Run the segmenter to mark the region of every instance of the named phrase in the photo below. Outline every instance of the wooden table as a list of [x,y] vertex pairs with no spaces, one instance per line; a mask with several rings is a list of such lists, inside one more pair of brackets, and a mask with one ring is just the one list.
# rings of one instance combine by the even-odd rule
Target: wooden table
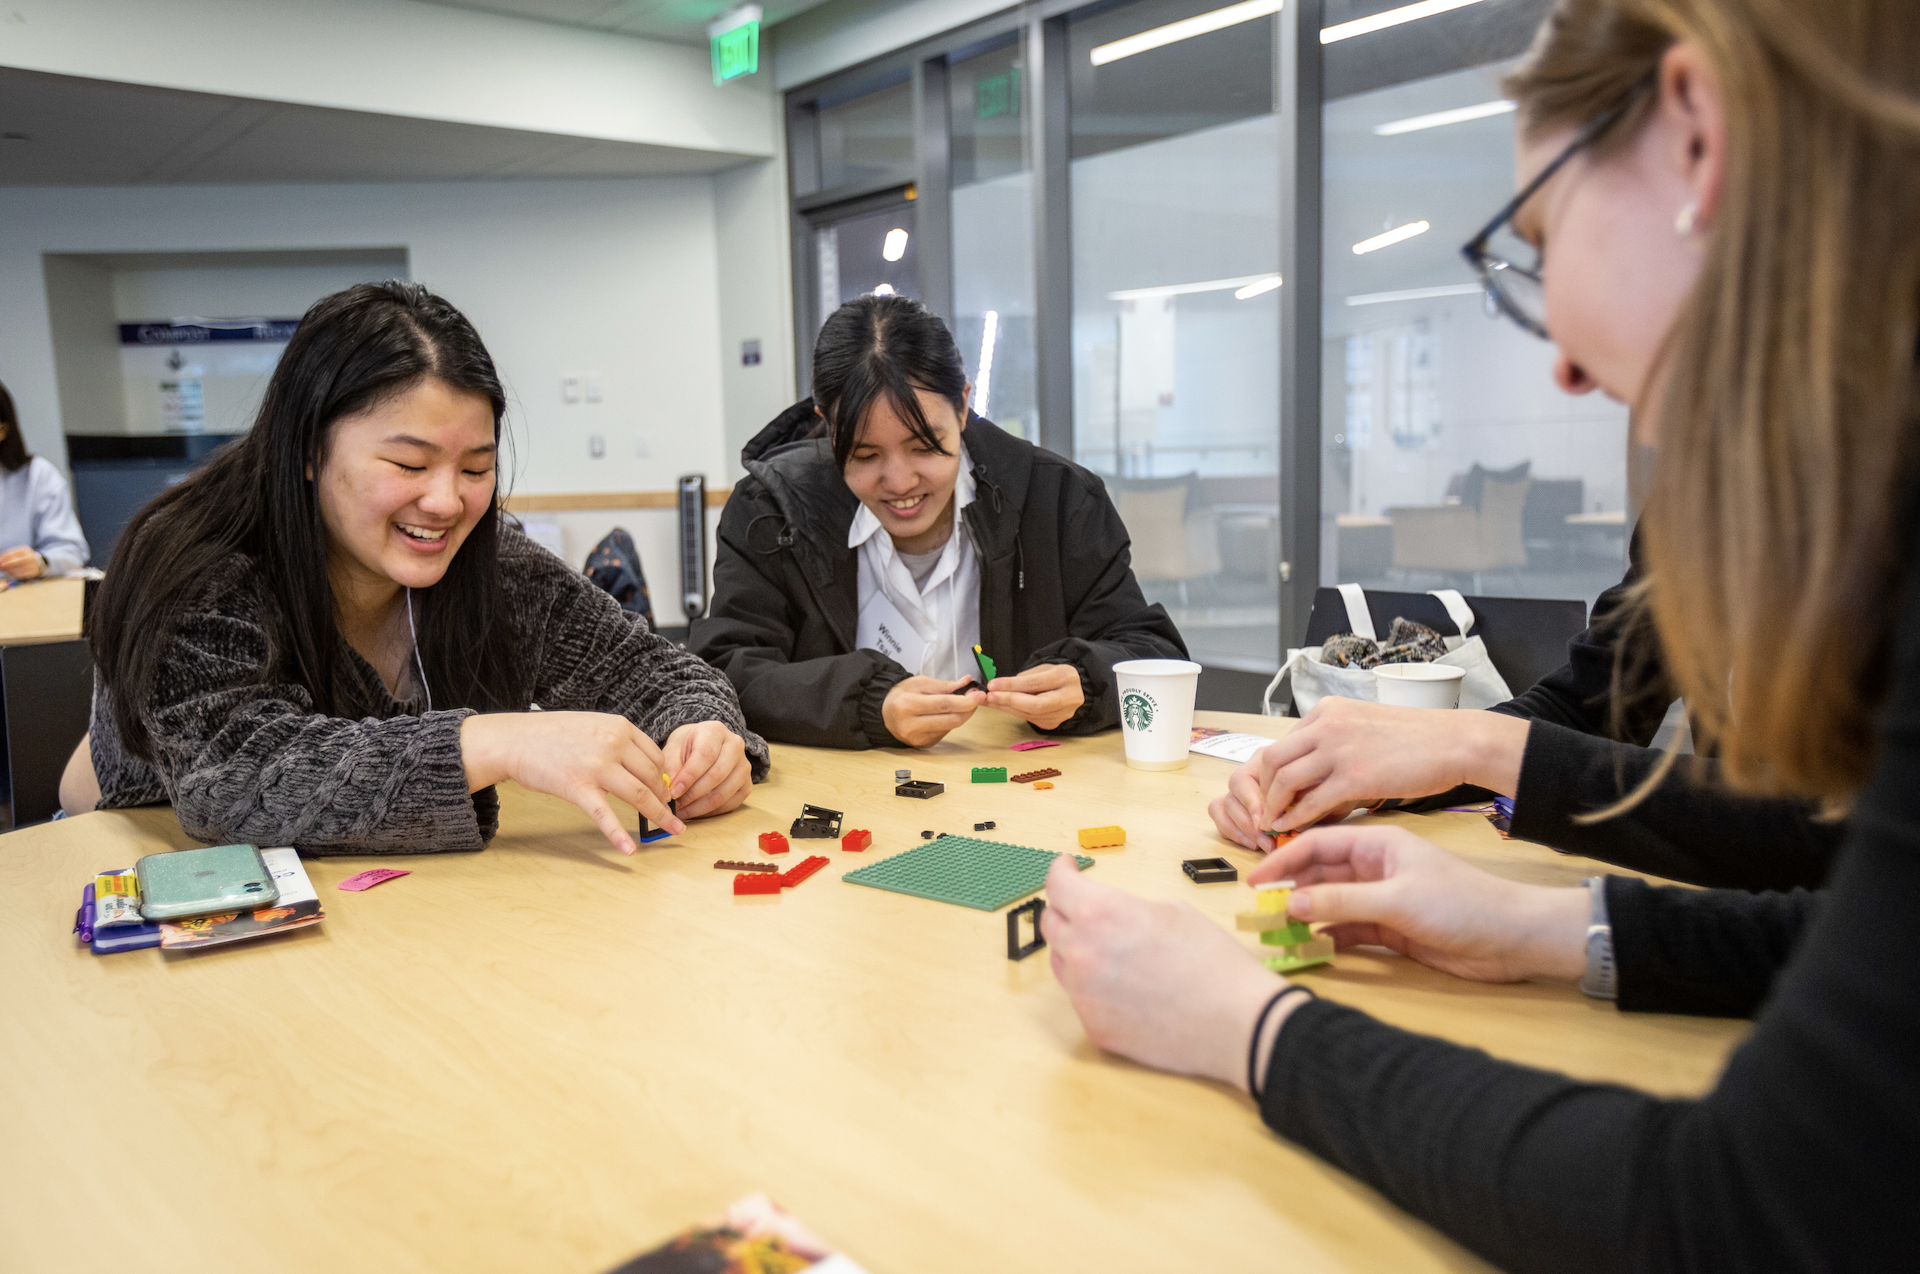
[[[875,1274],[955,1271],[1240,1269],[1421,1271],[1483,1268],[1473,1256],[1262,1128],[1248,1100],[1222,1087],[1155,1073],[1092,1050],[1043,958],[1006,961],[1004,912],[990,914],[839,883],[840,872],[989,818],[1003,840],[1065,851],[1082,825],[1124,824],[1128,846],[1096,853],[1096,877],[1146,896],[1188,901],[1229,927],[1245,886],[1189,884],[1179,860],[1220,853],[1249,869],[1256,856],[1222,846],[1203,811],[1233,767],[1205,756],[1166,774],[1125,770],[1118,734],[1017,754],[1012,719],[984,711],[953,739],[925,752],[840,753],[785,747],[745,808],[624,859],[569,805],[509,787],[500,836],[486,852],[399,860],[414,874],[357,895],[333,889],[369,859],[308,860],[329,915],[318,928],[195,955],[88,955],[67,934],[85,876],[188,841],[166,809],[94,814],[0,836],[0,1267],[16,1272],[70,1269],[87,1233],[153,1270],[247,1270],[601,1271],[762,1188]],[[1566,987],[1470,985],[1385,954],[1351,954],[1309,977],[1321,995],[1524,1062],[1683,1095],[1708,1088],[1745,1026],[1716,1020],[1621,1014]],[[735,898],[715,858],[757,858],[756,833],[786,827],[804,801],[838,808],[876,839],[777,899]],[[1594,864],[1499,839],[1478,814],[1409,819],[1453,851],[1511,877],[1571,885]],[[967,783],[971,765],[1061,768],[1055,790]],[[891,794],[897,765],[949,786],[924,804]],[[1201,712],[1200,722],[1277,736],[1286,720]]]
[[30,581],[0,591],[0,646],[29,645],[74,639],[80,636],[85,580],[63,577]]

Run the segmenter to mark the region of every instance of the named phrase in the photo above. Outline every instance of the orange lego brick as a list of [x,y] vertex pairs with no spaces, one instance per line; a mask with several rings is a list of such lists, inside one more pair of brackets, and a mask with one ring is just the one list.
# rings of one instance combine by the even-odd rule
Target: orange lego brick
[[1037,781],[1032,784],[1033,790],[1051,790],[1055,787],[1053,783],[1046,781]]
[[1079,844],[1083,848],[1099,848],[1125,845],[1126,835],[1124,828],[1117,826],[1080,829],[1078,833]]

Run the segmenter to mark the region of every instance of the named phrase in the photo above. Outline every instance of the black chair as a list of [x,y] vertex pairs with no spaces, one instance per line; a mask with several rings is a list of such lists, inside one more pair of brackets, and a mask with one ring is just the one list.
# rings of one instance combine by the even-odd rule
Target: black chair
[[0,816],[6,830],[48,820],[59,809],[58,784],[70,754],[89,729],[93,680],[89,648],[84,639],[0,648],[0,738],[4,738],[9,800]]
[[[1472,633],[1483,638],[1490,660],[1516,696],[1566,662],[1568,642],[1587,627],[1587,609],[1584,601],[1570,600],[1470,596],[1464,599],[1476,617]],[[1450,636],[1457,631],[1441,600],[1428,594],[1365,590],[1365,598],[1377,632],[1384,634],[1394,617],[1404,617]],[[1304,643],[1310,646],[1321,646],[1330,636],[1351,631],[1346,606],[1337,588],[1317,588]]]

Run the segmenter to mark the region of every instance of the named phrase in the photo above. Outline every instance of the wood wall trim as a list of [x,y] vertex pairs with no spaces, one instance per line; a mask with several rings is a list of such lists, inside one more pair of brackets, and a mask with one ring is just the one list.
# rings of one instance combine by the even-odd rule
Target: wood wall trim
[[[502,503],[505,510],[516,513],[615,510],[620,509],[674,509],[678,507],[678,493],[674,489],[604,493],[527,494],[510,496]],[[709,508],[724,506],[731,493],[731,488],[709,488],[706,493],[706,503]]]

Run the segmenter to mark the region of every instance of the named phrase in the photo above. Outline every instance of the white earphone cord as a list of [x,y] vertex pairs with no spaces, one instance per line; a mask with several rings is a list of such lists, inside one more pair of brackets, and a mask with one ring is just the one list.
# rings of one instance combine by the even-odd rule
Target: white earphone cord
[[422,661],[419,653],[410,588],[406,588],[406,606],[409,623],[410,636],[412,640],[414,660],[422,689],[426,699],[426,708],[430,714],[433,710],[430,687],[427,682]]

